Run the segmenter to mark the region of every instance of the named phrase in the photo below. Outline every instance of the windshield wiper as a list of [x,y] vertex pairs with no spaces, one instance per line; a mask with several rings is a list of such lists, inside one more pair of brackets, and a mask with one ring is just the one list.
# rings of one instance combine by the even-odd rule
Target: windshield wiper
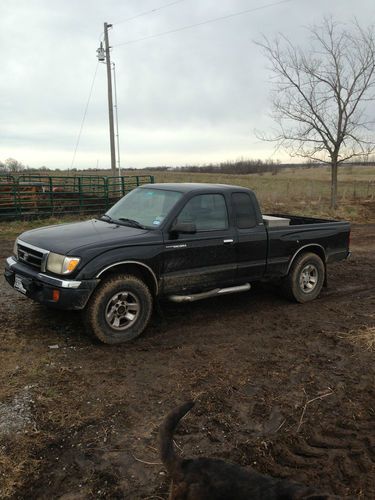
[[146,227],[137,221],[132,219],[124,218],[123,219],[122,217],[117,220],[121,221],[125,222],[125,223],[134,227],[142,229],[146,229]]
[[116,222],[113,218],[106,214],[104,214],[98,219],[100,220],[107,221],[105,222],[116,224]]
[[107,214],[103,214],[100,218],[99,220],[102,220],[109,223],[124,225],[128,225],[142,229],[146,229],[146,227],[137,221],[132,219],[124,218],[114,219],[108,215]]

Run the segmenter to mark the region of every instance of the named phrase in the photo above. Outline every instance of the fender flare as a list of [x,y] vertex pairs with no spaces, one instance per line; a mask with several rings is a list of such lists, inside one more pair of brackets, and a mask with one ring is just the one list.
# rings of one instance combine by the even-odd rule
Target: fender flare
[[319,244],[315,243],[316,244],[308,244],[301,247],[297,249],[290,261],[287,269],[287,273],[286,274],[288,275],[292,266],[294,261],[299,254],[304,250],[311,248],[311,249],[315,248],[319,248],[319,249],[322,253],[324,256],[323,263],[326,269],[327,258],[326,253],[326,252],[323,246]]
[[153,270],[147,265],[141,262],[132,260],[128,260],[124,261],[121,261],[117,262],[105,267],[105,268],[101,269],[99,273],[97,273],[96,278],[100,278],[101,275],[108,270],[114,267],[115,267],[128,264],[135,265],[145,268],[149,273],[152,277],[154,282],[155,288],[155,295],[158,295],[159,291],[159,284],[156,276]]

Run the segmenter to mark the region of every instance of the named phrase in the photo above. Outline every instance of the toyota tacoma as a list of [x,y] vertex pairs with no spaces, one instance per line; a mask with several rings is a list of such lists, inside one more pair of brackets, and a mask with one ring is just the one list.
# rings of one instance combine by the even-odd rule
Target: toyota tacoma
[[9,284],[20,293],[47,306],[68,310],[82,310],[86,326],[104,343],[115,344],[130,340],[141,334],[148,324],[155,303],[162,297],[177,302],[191,301],[249,290],[254,282],[273,281],[294,301],[303,303],[316,299],[327,280],[327,265],[349,257],[350,223],[309,217],[280,214],[263,215],[253,191],[243,187],[215,184],[167,183],[144,185],[133,190],[121,199],[101,217],[82,222],[43,227],[22,233],[15,242],[13,255],[6,260],[5,276]]

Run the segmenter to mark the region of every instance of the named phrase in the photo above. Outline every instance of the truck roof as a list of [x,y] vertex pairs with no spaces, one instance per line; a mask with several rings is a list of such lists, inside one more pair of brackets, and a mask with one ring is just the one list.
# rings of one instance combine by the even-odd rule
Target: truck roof
[[200,183],[156,183],[152,184],[145,184],[140,187],[144,188],[148,188],[161,189],[181,192],[185,193],[186,192],[198,191],[202,190],[207,191],[251,191],[250,189],[239,186],[233,185],[222,184]]

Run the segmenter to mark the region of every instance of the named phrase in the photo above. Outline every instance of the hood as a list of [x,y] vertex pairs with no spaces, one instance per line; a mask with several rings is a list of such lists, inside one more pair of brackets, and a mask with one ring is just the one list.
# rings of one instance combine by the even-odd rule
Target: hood
[[101,220],[93,219],[88,221],[66,224],[43,227],[22,233],[19,237],[20,240],[40,248],[64,255],[69,254],[73,255],[75,251],[78,256],[80,256],[78,250],[82,247],[106,247],[121,246],[129,244],[136,244],[141,236],[150,231],[137,228],[109,223]]

